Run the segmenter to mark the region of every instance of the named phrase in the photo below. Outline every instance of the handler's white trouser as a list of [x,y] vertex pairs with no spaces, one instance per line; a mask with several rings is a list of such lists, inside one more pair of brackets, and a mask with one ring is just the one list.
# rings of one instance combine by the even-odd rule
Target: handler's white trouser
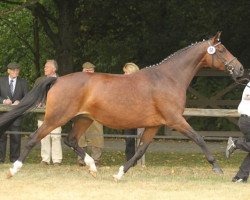
[[[51,132],[51,134],[49,134],[41,140],[41,153],[42,161],[49,163],[50,163],[51,159],[53,163],[61,163],[62,161],[62,154],[61,135],[61,131],[62,131],[61,127],[58,127]],[[38,127],[40,127],[42,125],[43,121],[39,120],[38,121]]]

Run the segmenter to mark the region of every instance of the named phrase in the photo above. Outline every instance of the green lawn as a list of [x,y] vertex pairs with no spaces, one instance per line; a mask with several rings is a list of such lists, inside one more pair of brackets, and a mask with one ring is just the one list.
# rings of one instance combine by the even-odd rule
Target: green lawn
[[64,151],[64,157],[62,166],[40,166],[40,149],[34,149],[31,153],[23,167],[12,179],[6,179],[6,173],[11,165],[8,163],[0,166],[0,184],[1,200],[26,199],[56,200],[105,199],[103,200],[130,199],[161,199],[186,200],[184,199],[197,200],[219,199],[226,200],[234,199],[249,200],[249,184],[236,184],[231,182],[231,179],[237,170],[239,165],[245,154],[239,153],[233,155],[232,159],[228,160],[224,159],[224,154],[220,153],[215,154],[216,159],[224,171],[223,175],[214,174],[210,166],[201,153],[146,153],[146,167],[137,166],[132,168],[128,172],[118,183],[113,180],[112,175],[117,173],[119,166],[123,163],[124,157],[124,152],[104,152],[102,160],[102,164],[98,171],[97,177],[93,178],[88,172],[87,167],[80,167],[76,165],[76,155],[69,149]]

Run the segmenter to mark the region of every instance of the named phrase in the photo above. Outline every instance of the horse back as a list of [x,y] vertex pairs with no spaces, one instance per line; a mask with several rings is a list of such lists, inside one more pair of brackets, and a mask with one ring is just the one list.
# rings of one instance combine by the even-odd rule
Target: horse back
[[[164,94],[164,90],[160,88],[161,84],[151,80],[150,77],[142,73],[137,73],[129,75],[119,75],[96,73],[91,74],[89,73],[79,72],[68,75],[59,78],[51,89],[48,94],[47,104],[50,104],[52,109],[64,110],[64,113],[70,113],[72,117],[79,115],[84,115],[94,119],[107,126],[114,128],[133,128],[138,127],[153,126],[166,123],[165,118],[160,109],[168,99]],[[60,108],[56,105],[59,100],[60,102]]]

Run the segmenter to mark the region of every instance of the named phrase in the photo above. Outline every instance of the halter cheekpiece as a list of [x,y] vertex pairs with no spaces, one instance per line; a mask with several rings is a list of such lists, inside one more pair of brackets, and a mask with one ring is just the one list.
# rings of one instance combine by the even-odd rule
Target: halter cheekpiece
[[209,47],[208,45],[207,52],[207,53],[213,56],[215,54],[220,58],[225,67],[229,72],[231,74],[233,74],[234,67],[231,65],[229,64],[232,63],[235,59],[237,60],[236,56],[235,58],[234,56],[230,61],[226,62],[225,63],[224,57],[223,59],[220,55],[216,54],[216,49],[215,47],[220,44],[222,43],[218,40],[218,43],[214,45],[211,45],[210,41],[208,41]]

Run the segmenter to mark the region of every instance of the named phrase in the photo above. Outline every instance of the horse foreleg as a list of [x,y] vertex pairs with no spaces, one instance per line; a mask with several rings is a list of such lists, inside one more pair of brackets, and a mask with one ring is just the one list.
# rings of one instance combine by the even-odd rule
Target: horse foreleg
[[86,153],[83,148],[79,147],[78,142],[78,141],[82,134],[84,134],[87,129],[91,124],[94,121],[90,119],[82,117],[77,117],[74,121],[71,133],[64,139],[64,143],[68,146],[80,156],[84,161],[89,168],[89,171],[92,176],[96,177],[97,169],[93,158]]
[[152,141],[159,128],[160,127],[152,127],[148,128],[145,128],[145,130],[142,135],[140,141],[139,145],[136,151],[134,156],[122,166],[119,169],[118,173],[115,175],[113,175],[113,176],[115,180],[116,181],[120,180],[125,173],[143,156],[146,151],[148,147]]
[[179,123],[177,128],[176,126],[175,129],[188,137],[192,140],[198,145],[199,145],[201,149],[205,155],[206,158],[209,163],[213,166],[213,170],[215,173],[219,173],[219,174],[223,173],[222,169],[220,168],[212,154],[208,149],[206,144],[202,136],[201,136],[187,123],[185,119],[184,118],[184,123],[180,124]]
[[193,130],[191,130],[185,133],[190,139],[191,139],[198,145],[199,145],[202,150],[203,151],[208,162],[213,166],[213,170],[215,173],[222,174],[223,172],[221,168],[220,168],[212,154],[208,149],[206,144],[202,136],[201,136]]

